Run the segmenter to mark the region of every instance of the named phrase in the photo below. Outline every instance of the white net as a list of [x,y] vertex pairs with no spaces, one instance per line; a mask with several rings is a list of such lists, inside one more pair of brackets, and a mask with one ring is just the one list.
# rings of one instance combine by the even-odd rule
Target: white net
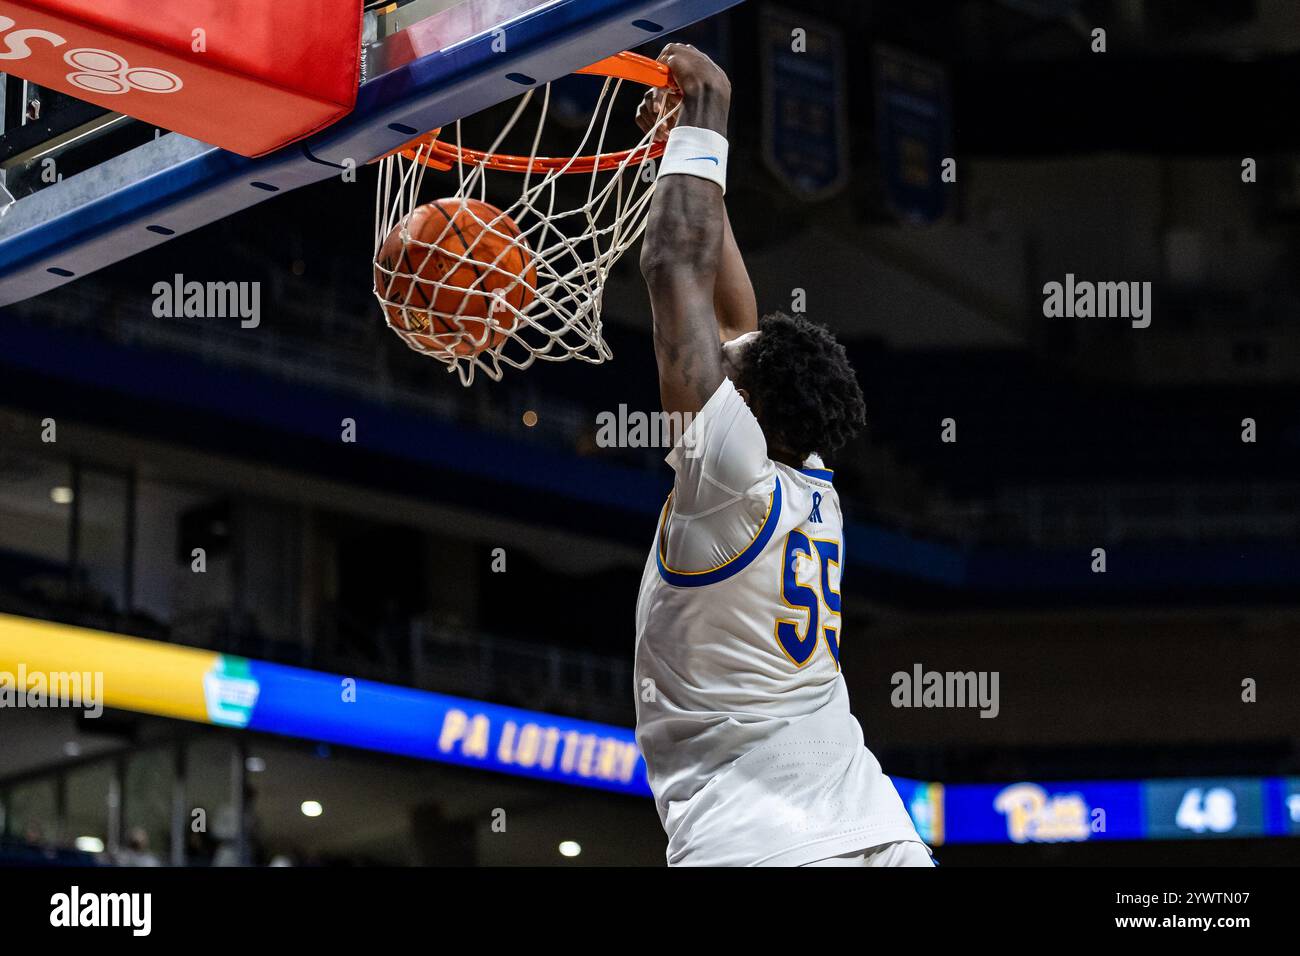
[[[536,360],[557,361],[575,359],[599,365],[613,356],[602,335],[601,307],[605,283],[615,264],[644,231],[654,187],[655,165],[648,152],[657,126],[606,170],[593,163],[587,172],[584,157],[606,154],[606,136],[624,79],[605,79],[593,115],[572,158],[555,164],[536,157],[550,110],[551,84],[525,94],[488,152],[493,153],[531,110],[538,113],[529,156],[519,158],[519,172],[493,170],[460,149],[461,123],[455,123],[455,192],[447,191],[452,172],[432,174],[441,198],[434,213],[420,207],[435,197],[422,198],[432,140],[423,141],[411,158],[398,153],[383,159],[378,184],[375,247],[375,292],[390,328],[411,348],[443,363],[468,387],[478,371],[499,381],[506,366],[525,370]],[[511,177],[520,197],[503,210],[487,205],[489,175],[494,177],[493,194],[501,194],[499,178]]]

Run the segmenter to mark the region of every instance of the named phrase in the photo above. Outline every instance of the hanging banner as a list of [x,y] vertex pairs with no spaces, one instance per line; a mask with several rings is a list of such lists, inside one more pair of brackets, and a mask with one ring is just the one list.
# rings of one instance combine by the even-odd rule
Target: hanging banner
[[941,181],[941,162],[951,155],[951,115],[947,70],[940,64],[879,45],[874,52],[874,69],[877,140],[887,206],[894,215],[908,223],[930,223],[947,216],[952,186]]
[[762,137],[764,162],[794,195],[809,201],[825,199],[840,191],[849,179],[848,131],[846,117],[847,93],[842,35],[836,27],[814,21],[809,16],[766,5],[761,10],[762,83],[764,108]]

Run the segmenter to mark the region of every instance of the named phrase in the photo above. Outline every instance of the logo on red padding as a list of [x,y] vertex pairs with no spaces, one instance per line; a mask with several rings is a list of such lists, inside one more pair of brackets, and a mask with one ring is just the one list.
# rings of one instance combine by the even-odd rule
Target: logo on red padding
[[171,93],[180,90],[183,84],[180,78],[171,72],[156,68],[130,66],[124,58],[109,51],[87,48],[69,51],[63,59],[75,70],[66,76],[71,84],[87,92],[116,95],[134,90],[157,93]]
[[[173,73],[162,69],[147,67],[133,67],[119,54],[105,50],[90,48],[79,48],[67,52],[63,58],[66,64],[74,69],[65,78],[75,87],[86,92],[111,95],[118,95],[133,91],[160,93],[178,92],[183,86],[182,80]],[[4,50],[0,52],[0,60],[25,59],[32,55],[31,40],[41,40],[53,47],[63,46],[67,42],[65,38],[50,31],[35,29],[23,29],[7,32],[16,24],[10,17],[0,16],[0,31],[3,35]]]

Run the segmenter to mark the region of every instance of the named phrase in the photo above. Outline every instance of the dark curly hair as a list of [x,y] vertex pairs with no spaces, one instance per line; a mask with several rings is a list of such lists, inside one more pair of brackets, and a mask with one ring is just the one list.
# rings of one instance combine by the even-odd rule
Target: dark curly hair
[[865,424],[866,412],[863,394],[845,350],[828,329],[801,316],[791,316],[778,312],[761,318],[758,327],[761,334],[740,354],[737,387],[745,389],[770,445],[795,455],[800,463],[810,454],[832,455],[854,437]]

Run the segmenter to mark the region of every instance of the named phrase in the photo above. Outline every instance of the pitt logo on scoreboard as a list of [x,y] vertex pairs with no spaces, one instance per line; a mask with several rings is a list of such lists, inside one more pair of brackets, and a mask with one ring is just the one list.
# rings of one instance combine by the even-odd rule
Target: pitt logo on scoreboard
[[994,798],[994,808],[1006,816],[1008,836],[1014,843],[1082,841],[1089,838],[1089,808],[1081,793],[1050,794],[1043,788],[1033,783],[1018,783],[1004,789]]

